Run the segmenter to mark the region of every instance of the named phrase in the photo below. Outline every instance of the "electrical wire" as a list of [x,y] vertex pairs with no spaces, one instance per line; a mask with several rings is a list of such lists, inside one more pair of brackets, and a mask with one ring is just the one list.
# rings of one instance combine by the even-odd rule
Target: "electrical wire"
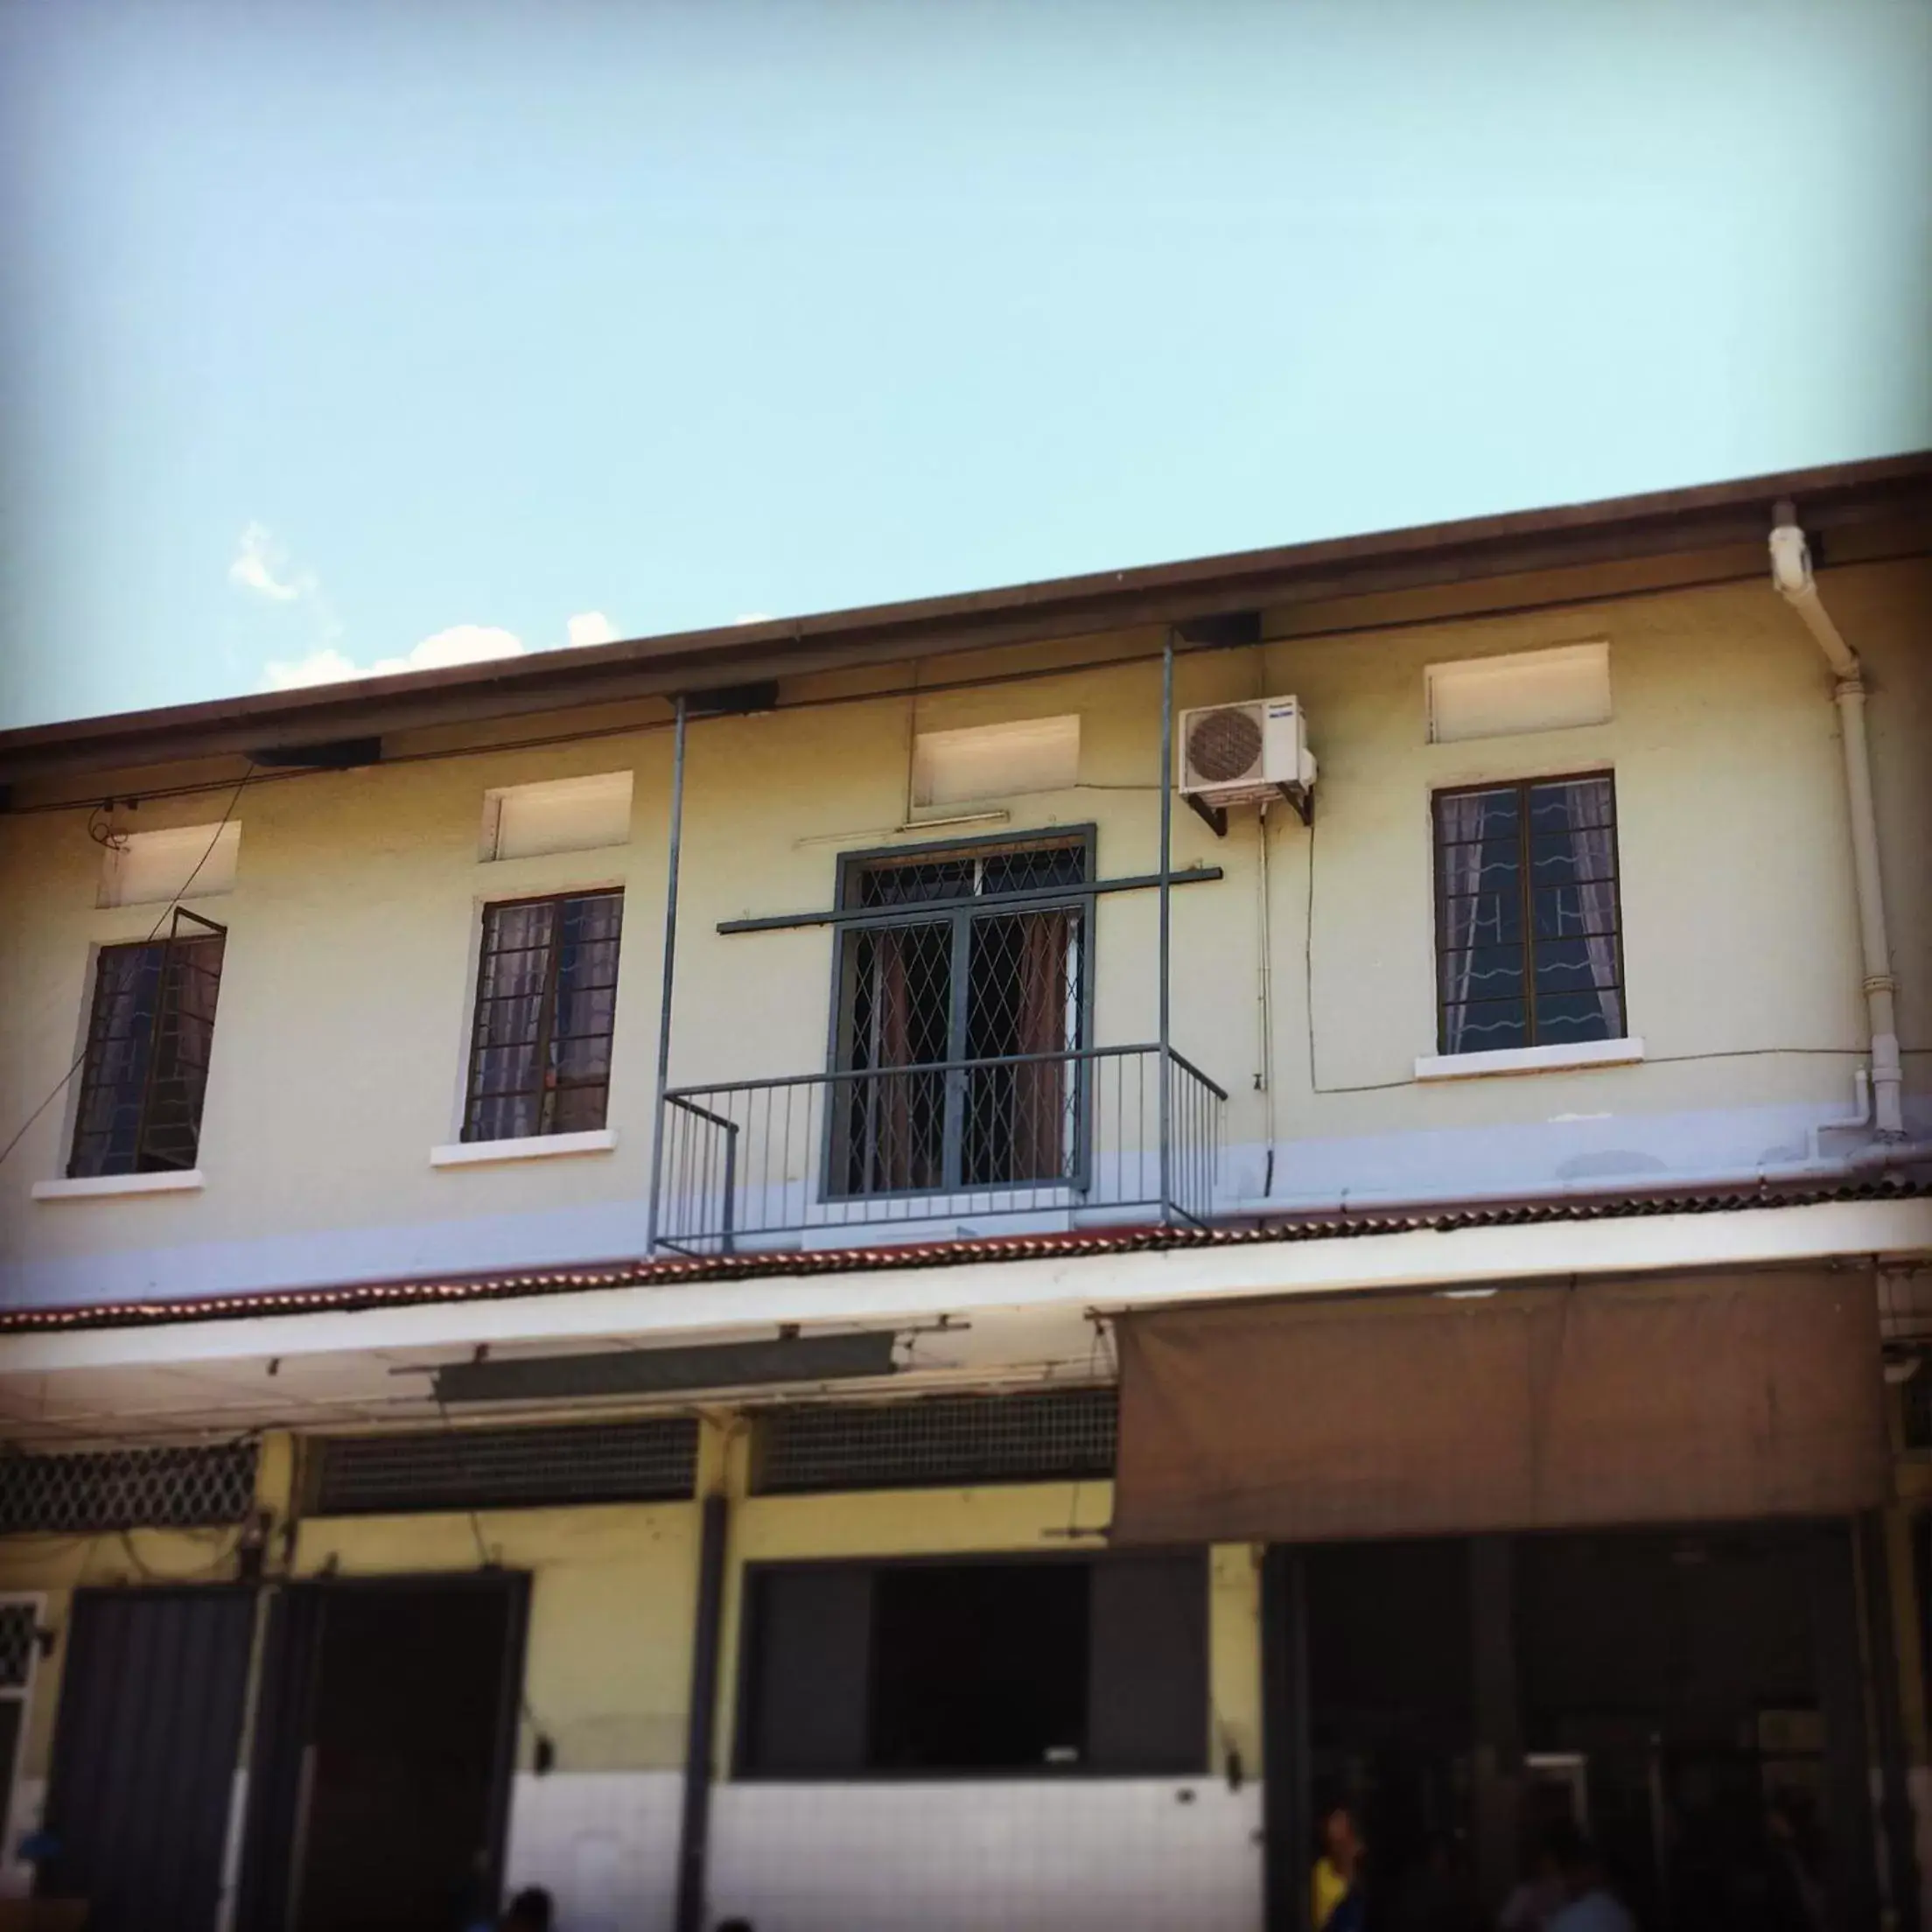
[[[163,909],[142,944],[151,944],[186,897],[215,850],[256,769],[251,760],[234,789],[207,845],[185,880]],[[4,1165],[39,1118],[67,1087],[87,1061],[91,1042],[81,1052],[0,1150],[0,1165]],[[95,841],[115,850],[125,847],[113,844],[116,835],[110,830]],[[89,836],[95,836],[90,820]]]

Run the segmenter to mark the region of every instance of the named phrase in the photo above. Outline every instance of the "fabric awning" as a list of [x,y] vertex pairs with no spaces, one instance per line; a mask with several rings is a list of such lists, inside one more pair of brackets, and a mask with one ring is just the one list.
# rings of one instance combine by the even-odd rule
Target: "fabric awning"
[[1128,1315],[1120,1321],[1121,1394],[1114,1533],[1120,1542],[1293,1541],[1841,1514],[1880,1503],[1889,1479],[1875,1293],[1868,1276],[1761,1272],[1719,1278],[1506,1291],[1484,1298],[1438,1294],[1232,1304]]

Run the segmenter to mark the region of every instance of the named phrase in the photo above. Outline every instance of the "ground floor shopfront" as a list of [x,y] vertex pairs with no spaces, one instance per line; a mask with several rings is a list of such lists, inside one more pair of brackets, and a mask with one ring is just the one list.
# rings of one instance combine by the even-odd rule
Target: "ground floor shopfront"
[[[1802,1815],[1833,1924],[1861,1928],[1916,1908],[1912,1784],[1926,1758],[1913,1464],[1899,1462],[1864,1276],[1747,1278],[1640,1303],[1670,1313],[1682,1375],[1659,1365],[1635,1397],[1575,1351],[1580,1328],[1548,1355],[1547,1305],[1426,1296],[1354,1333],[1295,1328],[1292,1371],[1267,1357],[1279,1338],[1243,1328],[1231,1374],[1215,1326],[1118,1328],[1118,1385],[706,1405],[702,1410],[353,1437],[356,1448],[276,1433],[249,1454],[248,1506],[217,1522],[0,1537],[0,1587],[20,1609],[10,1853],[38,1822],[41,1889],[91,1896],[98,1929],[457,1928],[484,1894],[535,1882],[556,1894],[563,1932],[707,1926],[734,1914],[780,1932],[900,1928],[1294,1928],[1303,1911],[1313,1820],[1336,1801],[1362,1812],[1377,1905],[1390,1925],[1491,1923],[1536,1823],[1566,1811],[1590,1830],[1646,1928],[1759,1924],[1773,1801]],[[1665,1382],[1722,1411],[1687,1460]],[[1461,1466],[1435,1476],[1437,1424],[1453,1424]],[[1796,1294],[1797,1330],[1759,1319]],[[1250,1378],[1271,1391],[1272,1418],[1255,1418]]]

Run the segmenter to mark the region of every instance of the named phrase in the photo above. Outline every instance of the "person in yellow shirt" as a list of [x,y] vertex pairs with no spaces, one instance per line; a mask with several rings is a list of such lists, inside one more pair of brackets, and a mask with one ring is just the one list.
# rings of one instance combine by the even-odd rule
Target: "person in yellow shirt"
[[1311,1923],[1314,1932],[1360,1932],[1363,1922],[1361,1876],[1364,1846],[1354,1815],[1347,1805],[1337,1805],[1326,1813],[1320,1825],[1320,1849],[1312,1867]]

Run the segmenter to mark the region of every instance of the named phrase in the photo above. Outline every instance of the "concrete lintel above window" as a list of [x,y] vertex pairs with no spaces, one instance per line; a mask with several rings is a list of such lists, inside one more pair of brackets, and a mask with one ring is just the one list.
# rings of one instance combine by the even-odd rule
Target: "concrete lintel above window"
[[199,1169],[114,1174],[54,1180],[34,1183],[31,1197],[37,1200],[65,1200],[201,1191],[205,1185],[204,1176]]
[[1571,1070],[1640,1062],[1644,1059],[1644,1046],[1641,1037],[1608,1040],[1418,1057],[1414,1063],[1414,1078],[1421,1082]]
[[455,1167],[613,1152],[618,1140],[615,1129],[606,1128],[598,1130],[446,1144],[431,1148],[430,1158],[432,1167]]

